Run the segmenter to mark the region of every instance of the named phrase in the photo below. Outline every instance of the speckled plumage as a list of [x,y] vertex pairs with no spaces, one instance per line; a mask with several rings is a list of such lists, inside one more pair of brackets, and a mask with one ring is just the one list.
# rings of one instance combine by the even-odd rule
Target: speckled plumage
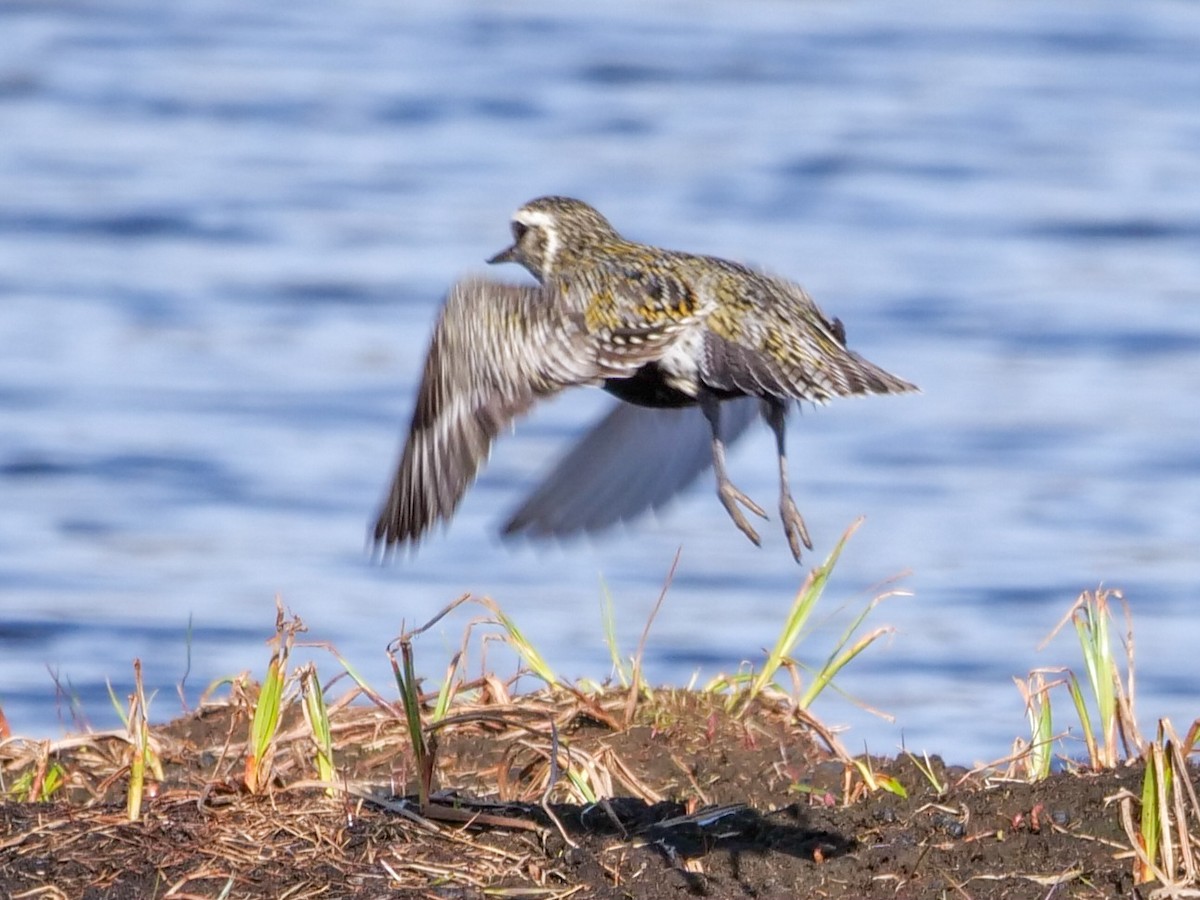
[[[508,521],[506,533],[560,534],[596,527],[662,503],[707,467],[710,460],[693,453],[676,454],[663,422],[695,439],[697,409],[706,421],[719,496],[736,525],[756,544],[760,540],[739,507],[764,516],[763,510],[732,485],[724,469],[724,444],[738,435],[749,420],[743,398],[757,398],[778,442],[780,477],[780,511],[794,556],[812,543],[788,489],[783,424],[790,400],[825,402],[838,395],[911,392],[916,387],[880,369],[846,348],[842,323],[826,317],[799,286],[727,260],[666,250],[624,240],[596,210],[576,199],[545,196],[522,206],[513,217],[513,245],[489,261],[520,263],[540,281],[539,287],[521,287],[477,279],[458,283],[449,294],[432,341],[408,439],[395,480],[374,531],[377,543],[415,543],[433,522],[449,519],[500,429],[539,398],[571,386],[594,384],[659,418],[652,426],[647,412],[622,405],[586,437]],[[655,467],[678,469],[657,479],[671,488],[648,488],[644,499],[619,491],[610,509],[597,509],[581,491],[596,490],[594,472],[621,479]],[[733,427],[721,427],[721,407],[735,410]],[[628,433],[628,447],[614,446],[607,433]],[[653,430],[658,440],[642,442],[637,436]]]

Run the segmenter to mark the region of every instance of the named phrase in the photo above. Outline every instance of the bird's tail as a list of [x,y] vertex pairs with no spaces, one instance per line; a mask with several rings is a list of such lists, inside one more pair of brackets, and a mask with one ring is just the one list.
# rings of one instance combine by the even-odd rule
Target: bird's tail
[[855,352],[847,350],[844,357],[838,361],[839,377],[835,382],[843,395],[882,394],[893,394],[915,392],[920,392],[920,388],[872,363]]

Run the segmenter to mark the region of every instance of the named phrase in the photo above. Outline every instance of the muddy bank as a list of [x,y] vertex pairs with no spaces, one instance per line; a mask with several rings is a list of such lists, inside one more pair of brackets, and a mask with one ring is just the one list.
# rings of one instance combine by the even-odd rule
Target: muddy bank
[[346,706],[332,710],[336,776],[333,788],[314,779],[312,740],[301,718],[283,719],[268,781],[255,795],[244,786],[250,707],[229,702],[152,730],[163,779],[149,778],[139,821],[127,821],[129,742],[122,736],[90,736],[46,746],[9,739],[0,752],[8,795],[55,771],[61,781],[50,803],[9,801],[0,807],[0,889],[6,896],[125,897],[612,897],[935,897],[1010,898],[1150,896],[1154,883],[1135,888],[1132,847],[1115,797],[1141,793],[1141,767],[1057,774],[1034,785],[1015,780],[998,768],[972,773],[906,757],[854,762],[839,757],[822,738],[820,726],[770,702],[733,712],[724,696],[660,691],[631,705],[624,692],[585,698],[568,692],[545,693],[459,713],[434,729],[432,798],[421,812],[417,766],[402,719],[378,707]]

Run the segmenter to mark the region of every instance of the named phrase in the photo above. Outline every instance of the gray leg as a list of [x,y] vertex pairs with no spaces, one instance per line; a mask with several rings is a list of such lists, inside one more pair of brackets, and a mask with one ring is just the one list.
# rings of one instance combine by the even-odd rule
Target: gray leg
[[738,505],[739,504],[760,517],[767,518],[763,509],[736,487],[730,480],[726,471],[724,446],[720,433],[720,400],[709,394],[702,394],[700,400],[701,408],[710,425],[712,432],[712,444],[713,466],[717,482],[718,496],[734,523],[755,545],[760,545],[759,535],[750,525]]
[[775,400],[763,400],[763,415],[776,437],[779,467],[780,493],[780,512],[785,532],[795,559],[799,562],[801,558],[801,544],[811,551],[813,546],[803,519],[792,498],[789,485],[785,446],[785,431],[786,403]]

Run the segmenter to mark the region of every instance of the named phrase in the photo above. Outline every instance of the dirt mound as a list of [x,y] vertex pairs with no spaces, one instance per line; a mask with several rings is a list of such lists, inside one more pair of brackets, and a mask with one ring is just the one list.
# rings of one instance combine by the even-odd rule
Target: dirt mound
[[[1056,775],[1035,784],[947,768],[938,760],[840,760],[821,739],[819,726],[767,701],[733,713],[725,696],[663,691],[641,698],[627,727],[618,721],[629,705],[626,692],[588,697],[549,691],[455,717],[438,727],[433,794],[423,808],[416,799],[418,769],[402,719],[375,707],[340,706],[331,717],[338,748],[335,786],[312,779],[311,748],[300,722],[284,721],[269,782],[258,794],[247,793],[242,775],[249,710],[237,704],[216,706],[152,731],[164,777],[150,782],[138,822],[126,818],[128,741],[118,736],[88,736],[50,747],[11,740],[0,746],[5,784],[11,789],[28,773],[59,771],[62,784],[53,803],[10,802],[0,807],[0,892],[13,897],[571,897],[932,897],[1013,898],[1142,896],[1133,884],[1133,853],[1113,797],[1126,790],[1141,793],[1141,769]],[[868,779],[907,795],[867,787]]]

